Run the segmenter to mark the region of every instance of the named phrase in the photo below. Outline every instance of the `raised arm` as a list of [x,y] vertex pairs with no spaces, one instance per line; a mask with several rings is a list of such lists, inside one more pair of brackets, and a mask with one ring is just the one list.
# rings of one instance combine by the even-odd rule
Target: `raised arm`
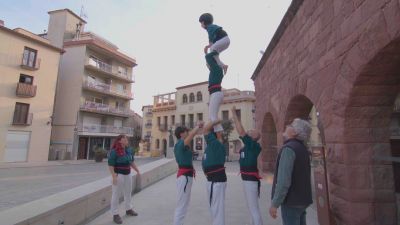
[[196,126],[196,127],[191,130],[188,135],[184,140],[184,145],[187,146],[185,145],[190,145],[191,140],[192,140],[197,133],[199,129],[203,127],[203,122],[201,121],[199,121]]
[[240,136],[242,137],[246,135],[246,132],[243,127],[241,123],[237,117],[236,111],[236,107],[234,105],[231,109],[233,120],[235,124],[235,127],[239,135]]
[[214,126],[222,122],[220,121],[222,120],[217,120],[213,122],[212,121],[208,122],[205,126],[204,124],[203,132],[205,135],[209,133]]

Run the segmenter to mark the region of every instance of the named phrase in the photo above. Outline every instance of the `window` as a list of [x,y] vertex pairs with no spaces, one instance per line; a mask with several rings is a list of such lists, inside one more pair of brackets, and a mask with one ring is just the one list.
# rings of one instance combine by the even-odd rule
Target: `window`
[[17,102],[15,106],[15,108],[13,120],[13,124],[27,124],[28,120],[29,108],[30,105],[29,104],[21,103]]
[[157,125],[160,126],[161,122],[161,118],[159,117],[157,117]]
[[241,121],[241,110],[240,109],[236,109],[236,114],[239,121]]
[[38,51],[27,47],[25,47],[23,55],[23,61],[22,61],[24,66],[28,66],[34,68],[36,64],[37,52]]
[[172,115],[171,118],[171,124],[174,125],[175,123],[175,115]]
[[189,128],[193,128],[194,126],[194,115],[192,114],[187,115],[189,116]]
[[188,95],[184,94],[182,99],[182,103],[187,103],[188,99],[187,100],[187,96]]
[[164,116],[164,124],[166,130],[168,126],[168,116]]
[[199,121],[203,121],[203,113],[198,113],[197,116],[197,120]]
[[223,111],[222,112],[222,120],[229,120],[229,111],[225,110]]
[[118,69],[118,74],[123,75],[127,75],[127,68],[119,66]]
[[189,100],[189,102],[195,102],[195,97],[194,93],[190,93]]
[[197,101],[202,101],[202,94],[199,90],[199,92],[197,92]]
[[120,109],[124,108],[124,103],[122,102],[116,101],[115,103],[115,107],[118,109]]
[[33,84],[33,77],[31,76],[26,75],[22,74],[20,74],[19,83],[32,84]]
[[185,115],[181,115],[181,126],[184,126],[185,124]]
[[156,141],[156,148],[159,149],[160,147],[160,140],[158,138]]

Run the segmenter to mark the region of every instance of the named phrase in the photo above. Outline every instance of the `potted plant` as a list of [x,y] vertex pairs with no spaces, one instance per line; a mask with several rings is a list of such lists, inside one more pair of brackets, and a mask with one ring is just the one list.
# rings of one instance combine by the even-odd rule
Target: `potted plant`
[[105,148],[99,147],[95,147],[93,151],[94,152],[94,156],[95,162],[102,162],[104,158],[105,158],[107,154],[107,150],[103,149]]

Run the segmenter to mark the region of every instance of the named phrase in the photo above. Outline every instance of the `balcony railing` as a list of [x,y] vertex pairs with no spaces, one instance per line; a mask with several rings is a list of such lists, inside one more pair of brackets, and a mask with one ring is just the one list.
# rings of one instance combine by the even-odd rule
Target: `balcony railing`
[[36,70],[40,69],[40,64],[41,60],[40,58],[36,58],[34,61],[30,61],[29,58],[27,58],[23,53],[21,61],[21,68],[29,70]]
[[32,124],[33,117],[33,113],[28,113],[28,114],[25,121],[20,121],[19,118],[15,117],[15,114],[13,118],[13,123],[11,124],[15,125],[19,125],[28,126]]
[[150,117],[154,114],[151,112],[146,112],[146,114],[145,115],[149,117]]
[[113,66],[102,61],[94,58],[89,57],[87,63],[87,65],[89,65],[108,74],[121,78],[125,80],[134,81],[132,76],[129,75],[127,71],[119,71],[117,67],[113,67]]
[[29,84],[21,83],[17,83],[16,94],[17,96],[22,97],[34,97],[36,94],[37,87],[38,86]]
[[80,124],[78,128],[78,131],[81,132],[100,133],[106,133],[125,134],[133,134],[134,129],[130,127],[118,127],[106,125],[90,124]]
[[132,100],[133,100],[133,95],[132,93],[125,90],[120,90],[112,88],[111,85],[99,82],[85,81],[83,85],[84,85],[84,87],[92,89],[95,89],[104,93],[110,94],[115,96],[115,95]]
[[158,125],[159,131],[163,132],[168,131],[168,124],[160,124]]
[[145,127],[147,128],[151,128],[152,127],[152,123],[145,123]]
[[91,111],[93,112],[118,115],[126,117],[133,116],[134,114],[129,109],[121,108],[116,108],[105,104],[88,101],[85,101],[84,104],[83,104],[80,106],[81,110]]

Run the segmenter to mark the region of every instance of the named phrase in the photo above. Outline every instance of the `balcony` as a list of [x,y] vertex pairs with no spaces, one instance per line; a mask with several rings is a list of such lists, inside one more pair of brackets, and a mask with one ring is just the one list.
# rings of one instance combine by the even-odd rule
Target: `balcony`
[[146,112],[145,116],[150,117],[152,117],[153,113],[151,112]]
[[28,113],[26,117],[27,118],[22,121],[21,121],[19,117],[18,119],[14,113],[14,115],[12,125],[17,125],[28,126],[32,124],[33,117],[33,113]]
[[41,59],[39,58],[34,58],[36,59],[32,61],[22,55],[21,64],[21,68],[28,70],[33,70],[31,71],[38,70],[40,69],[40,65]]
[[35,97],[36,93],[37,87],[36,85],[27,84],[23,83],[17,83],[16,94],[17,96],[22,97]]
[[134,129],[130,127],[118,127],[106,125],[92,124],[80,124],[78,127],[78,132],[100,133],[122,134],[125,134],[132,137]]
[[175,110],[176,108],[176,102],[175,100],[176,92],[172,92],[174,93],[170,93],[154,96],[154,102],[152,111],[155,112],[171,110]]
[[152,127],[152,123],[146,123],[145,126],[147,128],[151,128]]
[[134,114],[133,112],[128,109],[122,108],[116,108],[105,104],[88,101],[85,101],[80,107],[81,111],[91,112],[96,113],[102,114],[113,115],[117,116],[126,117],[133,116]]
[[229,103],[241,101],[255,101],[255,98],[254,91],[240,91],[236,89],[229,89],[224,91],[224,96],[223,103]]
[[158,127],[159,131],[164,132],[168,131],[168,124],[159,124]]
[[151,136],[152,135],[144,135],[144,139],[149,140],[150,140]]
[[130,100],[134,100],[133,95],[132,93],[125,90],[120,90],[112,88],[111,85],[99,82],[85,81],[83,84],[84,89],[94,91],[102,94],[106,94],[125,99]]
[[100,72],[104,75],[109,76],[122,80],[126,82],[132,83],[134,82],[133,77],[129,75],[127,71],[119,71],[118,68],[111,66],[111,65],[94,58],[87,58],[85,66],[88,69],[90,69],[96,72]]

